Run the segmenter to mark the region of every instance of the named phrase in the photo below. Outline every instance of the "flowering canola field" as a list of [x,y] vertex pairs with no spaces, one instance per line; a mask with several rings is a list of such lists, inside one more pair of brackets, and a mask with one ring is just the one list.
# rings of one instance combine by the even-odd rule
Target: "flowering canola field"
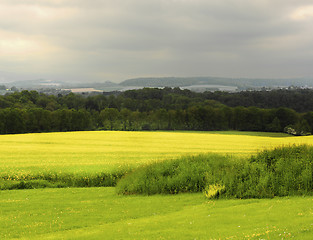
[[3,173],[29,173],[51,171],[82,172],[103,172],[110,171],[117,168],[127,166],[136,166],[154,161],[158,161],[166,159],[175,158],[183,155],[205,153],[215,153],[232,155],[240,157],[246,157],[263,149],[282,145],[306,143],[313,144],[313,136],[303,137],[291,137],[285,134],[240,132],[130,132],[108,131],[95,131],[91,132],[40,133],[32,134],[0,135],[0,171]]

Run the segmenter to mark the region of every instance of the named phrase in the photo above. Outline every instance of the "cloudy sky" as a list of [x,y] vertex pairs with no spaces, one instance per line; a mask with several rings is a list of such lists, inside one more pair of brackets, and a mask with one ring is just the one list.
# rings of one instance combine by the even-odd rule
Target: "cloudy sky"
[[108,80],[118,82],[132,77],[175,76],[185,77],[192,76],[249,77],[275,78],[313,76],[313,1],[307,0],[141,0],[0,0],[0,80],[14,79],[35,79],[39,78],[68,81],[92,82]]

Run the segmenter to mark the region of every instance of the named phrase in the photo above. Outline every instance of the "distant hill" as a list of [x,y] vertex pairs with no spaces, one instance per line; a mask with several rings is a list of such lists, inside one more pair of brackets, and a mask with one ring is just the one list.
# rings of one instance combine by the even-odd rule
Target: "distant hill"
[[5,83],[8,86],[14,86],[20,88],[38,88],[59,87],[65,83],[61,82],[58,82],[50,80],[42,79],[35,79],[37,80],[32,80],[16,81]]
[[[146,87],[179,87],[182,89],[188,89],[195,92],[214,91],[224,91],[231,92],[252,89],[259,89],[263,87],[269,88],[286,87],[292,86],[313,88],[313,78],[299,78],[277,79],[246,78],[234,78],[212,77],[149,77],[147,78],[136,78],[125,80],[120,83],[116,83],[108,81],[104,82],[82,82],[68,81],[64,82],[42,79],[19,81],[3,82],[3,85],[10,87],[14,86],[20,89],[46,89],[50,88],[55,89],[94,88],[94,89],[107,92],[132,90],[133,89],[138,89]],[[2,75],[5,76],[4,72],[0,72]],[[2,80],[6,78],[3,76]]]
[[302,86],[306,86],[313,87],[313,78],[275,79],[261,79],[257,78],[253,79],[247,78],[231,78],[209,77],[189,77],[185,78],[171,77],[165,77],[163,78],[139,78],[129,79],[124,81],[119,84],[122,86],[130,86],[153,87],[185,87],[189,86],[198,85],[202,86],[206,85],[229,86],[236,87],[239,89],[243,89],[259,87],[287,87],[292,85],[301,87]]

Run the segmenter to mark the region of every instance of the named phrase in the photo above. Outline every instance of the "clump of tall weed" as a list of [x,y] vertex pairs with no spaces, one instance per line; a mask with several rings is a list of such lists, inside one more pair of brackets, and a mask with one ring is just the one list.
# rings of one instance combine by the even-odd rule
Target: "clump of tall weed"
[[210,199],[217,198],[219,198],[225,191],[225,186],[224,186],[217,184],[213,184],[215,185],[210,185],[205,188],[204,193],[205,196]]
[[[270,198],[276,196],[299,195],[308,195],[313,193],[313,147],[305,145],[294,146],[285,146],[263,151],[248,159],[237,159],[213,154],[194,156],[190,156],[175,160],[161,162],[141,167],[128,174],[119,181],[117,185],[117,192],[123,194],[155,194],[189,192],[197,192],[204,191],[208,197],[214,197],[214,190],[219,197],[234,198]],[[213,186],[223,186],[220,188],[213,189]]]

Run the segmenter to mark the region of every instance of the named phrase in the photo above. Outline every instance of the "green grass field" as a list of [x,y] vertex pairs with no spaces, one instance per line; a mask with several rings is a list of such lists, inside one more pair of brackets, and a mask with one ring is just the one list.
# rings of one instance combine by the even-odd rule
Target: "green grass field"
[[[140,196],[120,196],[115,193],[115,188],[105,188],[75,188],[53,189],[11,190],[0,191],[0,239],[152,239],[285,239],[291,237],[298,239],[313,239],[313,197],[299,197],[264,199],[208,201],[203,194],[191,194]],[[313,145],[313,137],[291,137],[286,134],[235,132],[103,132],[81,132],[4,135],[0,135],[0,171],[2,176],[10,174],[10,181],[17,181],[27,174],[33,174],[49,172],[68,172],[74,174],[84,172],[92,173],[99,172],[108,172],[127,166],[133,167],[152,162],[175,158],[184,155],[204,153],[215,153],[245,158],[263,149],[267,149],[282,145],[299,144],[304,143]]]
[[157,195],[153,196],[120,196],[115,194],[114,188],[73,188],[68,189],[13,190],[1,192],[1,197],[0,239],[18,238],[25,239],[285,239],[289,238],[300,239],[312,239],[313,233],[313,197],[300,197],[265,199],[207,201],[202,194]]

